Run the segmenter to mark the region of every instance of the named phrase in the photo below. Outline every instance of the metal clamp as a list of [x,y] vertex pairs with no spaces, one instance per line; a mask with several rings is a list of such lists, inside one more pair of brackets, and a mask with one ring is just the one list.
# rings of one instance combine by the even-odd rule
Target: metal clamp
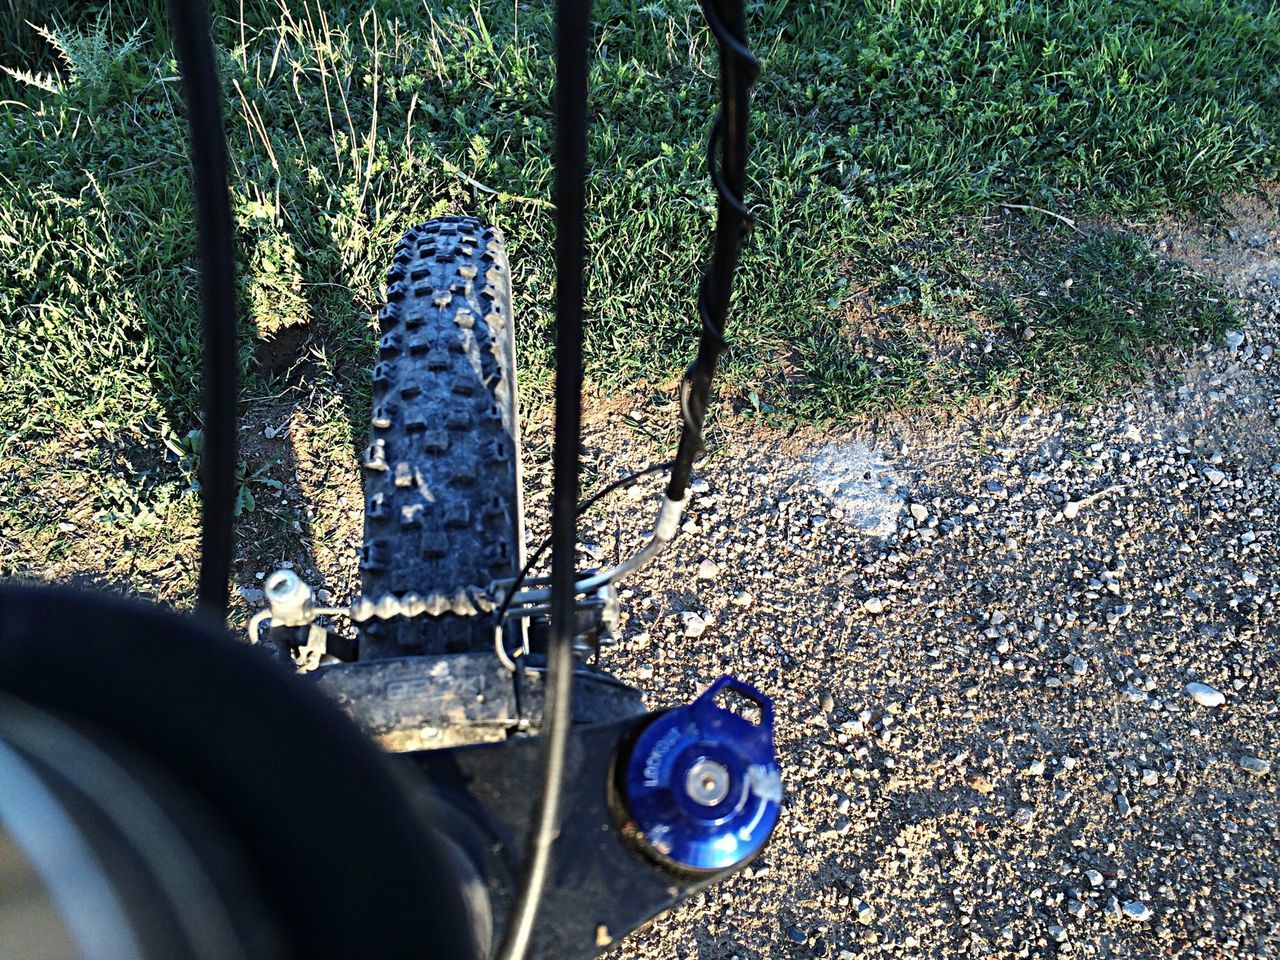
[[[616,587],[611,583],[606,583],[595,588],[590,594],[575,601],[575,611],[581,632],[573,639],[574,658],[583,663],[598,652],[598,638],[601,633],[615,635],[620,622],[620,603]],[[545,591],[521,591],[506,609],[501,623],[495,624],[494,651],[501,663],[511,672],[518,670],[515,659],[508,653],[504,635],[504,625],[514,620],[530,620],[549,616],[551,608],[549,600],[539,600],[538,596]],[[509,580],[493,584],[490,588],[500,603],[504,595],[503,591],[512,589],[516,582]],[[518,657],[529,653],[528,635],[526,631],[523,644],[514,656]],[[549,577],[537,577],[525,581],[538,587],[549,583]],[[588,629],[581,629],[584,615],[590,625]],[[586,576],[591,576],[594,571],[585,571]]]

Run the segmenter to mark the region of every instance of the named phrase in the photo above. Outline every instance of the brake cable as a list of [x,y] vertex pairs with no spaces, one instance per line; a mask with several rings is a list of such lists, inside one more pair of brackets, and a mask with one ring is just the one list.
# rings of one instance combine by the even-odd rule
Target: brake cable
[[[559,0],[556,21],[556,149],[555,154],[557,303],[556,390],[552,534],[551,615],[542,742],[542,787],[530,828],[523,873],[498,955],[501,960],[521,960],[528,951],[559,819],[571,708],[576,595],[638,569],[672,539],[677,529],[694,461],[704,448],[702,431],[717,359],[727,346],[724,329],[741,242],[753,219],[744,205],[749,90],[759,73],[759,63],[746,46],[744,0],[702,0],[702,9],[720,49],[721,108],[713,124],[707,147],[708,172],[719,197],[713,255],[702,277],[698,300],[701,331],[697,355],[685,373],[680,390],[682,429],[677,455],[655,529],[641,550],[614,569],[575,583],[578,448],[580,442],[582,355],[583,214],[586,167],[587,48],[590,36],[590,0]],[[527,564],[502,600],[504,610],[510,605],[519,586],[531,565]],[[716,145],[721,147],[722,165],[716,164]]]
[[[682,378],[679,394],[682,429],[677,452],[659,515],[649,538],[635,554],[610,569],[595,574],[575,584],[576,594],[588,593],[641,568],[675,537],[694,461],[704,451],[703,426],[718,358],[728,347],[724,331],[742,241],[755,220],[743,201],[746,177],[749,93],[760,72],[759,63],[745,42],[745,9],[742,0],[701,0],[703,14],[720,49],[721,104],[707,142],[706,164],[719,201],[712,255],[701,277],[697,305],[701,326],[697,354]],[[501,608],[504,613],[511,605],[547,602],[550,590],[520,590],[533,563],[528,563],[508,588],[503,589]],[[722,155],[717,163],[716,148]]]
[[[506,651],[504,640],[504,623],[506,615],[518,593],[520,587],[528,578],[531,571],[551,545],[553,538],[549,534],[530,555],[509,588],[502,590],[495,618],[495,652],[502,663],[513,672],[518,668]],[[629,474],[611,483],[577,505],[576,513],[580,517],[597,503],[613,492],[630,486],[647,476],[670,468],[675,464],[672,460],[653,464],[638,471]],[[575,591],[581,592],[580,584],[575,586]],[[527,646],[522,653],[528,653]],[[490,596],[494,593],[491,587]]]
[[236,280],[233,225],[228,184],[227,150],[216,65],[207,6],[199,0],[169,0],[170,25],[186,98],[200,268],[203,342],[203,452],[200,467],[202,509],[200,562],[197,591],[199,612],[225,623],[232,552],[237,451],[237,377]]
[[551,601],[541,745],[542,784],[529,827],[523,870],[497,955],[500,960],[521,960],[528,952],[559,826],[570,725],[574,660],[577,503],[581,417],[585,222],[584,218],[587,144],[588,51],[591,33],[591,0],[558,0],[556,12],[556,44],[554,184],[556,215],[556,377],[553,470]]
[[[759,75],[760,65],[746,44],[744,3],[740,0],[701,0],[703,13],[720,49],[721,106],[708,141],[706,158],[709,175],[718,195],[717,223],[712,257],[702,276],[698,299],[701,332],[697,354],[684,375],[680,390],[682,430],[676,459],[666,493],[668,501],[684,501],[694,459],[704,450],[703,425],[718,357],[728,346],[724,331],[741,244],[754,219],[743,203],[748,140],[749,90]],[[721,164],[716,164],[716,147],[721,146]]]

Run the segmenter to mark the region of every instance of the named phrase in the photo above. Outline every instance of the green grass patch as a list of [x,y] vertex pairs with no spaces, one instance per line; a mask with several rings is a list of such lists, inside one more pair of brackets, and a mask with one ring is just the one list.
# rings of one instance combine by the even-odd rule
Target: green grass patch
[[1215,338],[1229,328],[1236,314],[1212,284],[1181,267],[1158,259],[1141,238],[1107,231],[1070,241],[1041,231],[1023,230],[1010,254],[985,235],[923,259],[930,267],[898,267],[886,281],[843,302],[842,308],[804,331],[793,343],[792,364],[775,378],[773,393],[790,397],[790,409],[813,421],[839,420],[894,405],[947,405],[975,396],[1009,397],[1017,393],[1047,396],[1078,403],[1094,402],[1119,381],[1141,380],[1169,351]]
[[[1038,214],[1012,250],[981,225],[1003,203],[1033,205],[1074,217],[1211,209],[1221,194],[1275,174],[1280,117],[1280,10],[1266,3],[1126,0],[1104,4],[953,0],[811,3],[752,2],[749,31],[765,65],[754,103],[750,200],[758,218],[735,299],[727,382],[753,404],[812,418],[1018,392],[1083,400],[1116,377],[1136,377],[1160,348],[1218,332],[1230,317],[1203,286],[1154,259],[1142,241],[1109,234],[1082,238]],[[469,211],[503,226],[514,268],[525,391],[534,402],[547,399],[553,285],[550,97],[553,73],[550,14],[547,5],[271,2],[216,7],[242,271],[247,393],[272,395],[316,363],[333,373],[354,424],[361,423],[383,272],[393,242],[407,226],[439,213]],[[6,328],[0,343],[0,442],[37,439],[88,422],[104,437],[141,421],[163,436],[183,437],[196,423],[199,340],[185,126],[160,4],[139,0],[68,8],[71,21],[39,36],[21,24],[44,17],[25,0],[0,5],[0,60],[10,66],[0,100],[0,313]],[[598,2],[592,100],[587,373],[609,389],[670,380],[683,367],[696,335],[693,298],[715,211],[701,156],[715,97],[715,52],[694,3]]]

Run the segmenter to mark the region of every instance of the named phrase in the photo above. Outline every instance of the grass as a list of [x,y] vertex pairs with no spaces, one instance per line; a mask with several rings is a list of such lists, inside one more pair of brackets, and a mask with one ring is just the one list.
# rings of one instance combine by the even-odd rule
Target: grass
[[[1280,10],[1272,2],[951,0],[836,2],[757,0],[749,5],[750,34],[765,68],[754,101],[750,202],[758,215],[735,300],[725,388],[746,410],[811,420],[847,419],[886,408],[1018,395],[1086,401],[1120,378],[1138,378],[1161,351],[1216,335],[1232,317],[1203,284],[1155,258],[1142,239],[1097,227],[1182,210],[1212,212],[1222,194],[1276,174],[1280,128]],[[504,227],[515,275],[524,394],[535,403],[548,399],[552,289],[550,4],[251,0],[216,5],[241,263],[246,397],[269,397],[304,382],[352,445],[361,441],[383,268],[395,239],[410,224],[443,212],[471,211]],[[0,1],[0,116],[0,369],[0,456],[82,435],[94,443],[181,446],[197,423],[199,357],[194,249],[180,92],[156,0],[73,4],[55,24],[29,0]],[[588,375],[607,390],[668,382],[682,369],[696,335],[693,300],[714,211],[701,157],[714,100],[715,54],[695,4],[672,0],[598,2],[592,89]]]
[[928,270],[898,267],[883,285],[864,292],[824,323],[816,323],[794,347],[799,376],[790,379],[790,408],[811,420],[845,419],[892,402],[905,406],[954,404],[971,397],[1042,397],[1086,404],[1117,383],[1143,379],[1162,348],[1199,342],[1224,330],[1234,317],[1231,306],[1210,283],[1156,257],[1141,237],[1105,230],[1086,237],[1048,237],[1031,227],[1007,232],[999,250],[990,236],[964,246],[965,261],[956,265],[954,249],[936,252]]

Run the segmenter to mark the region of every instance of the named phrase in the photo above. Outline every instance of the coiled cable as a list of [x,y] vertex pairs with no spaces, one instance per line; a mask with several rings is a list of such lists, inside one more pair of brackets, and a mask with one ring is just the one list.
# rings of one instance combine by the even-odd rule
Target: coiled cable
[[682,378],[680,397],[682,428],[677,455],[666,493],[668,501],[683,501],[695,458],[704,450],[703,427],[718,358],[728,347],[724,330],[741,243],[753,224],[753,216],[744,204],[745,169],[748,150],[747,121],[750,88],[759,76],[760,64],[746,44],[744,4],[739,0],[702,0],[702,11],[720,49],[721,107],[713,123],[707,146],[708,173],[718,196],[717,224],[712,256],[702,275],[697,302],[701,328],[698,352]]
[[[760,65],[745,43],[745,12],[742,0],[703,0],[702,9],[720,49],[721,107],[713,122],[706,150],[708,173],[718,196],[718,215],[712,255],[702,275],[697,302],[701,326],[697,355],[685,372],[679,391],[682,431],[657,525],[640,551],[619,565],[576,583],[575,593],[584,593],[635,571],[655,556],[674,535],[695,459],[704,450],[703,427],[717,360],[727,347],[724,330],[741,243],[754,221],[743,200],[747,151],[747,120],[750,88],[759,75]],[[504,595],[497,627],[513,602],[546,602],[549,590],[520,591],[532,564],[527,564]],[[499,645],[499,657],[509,666],[511,662]],[[500,633],[494,643],[501,645]]]

